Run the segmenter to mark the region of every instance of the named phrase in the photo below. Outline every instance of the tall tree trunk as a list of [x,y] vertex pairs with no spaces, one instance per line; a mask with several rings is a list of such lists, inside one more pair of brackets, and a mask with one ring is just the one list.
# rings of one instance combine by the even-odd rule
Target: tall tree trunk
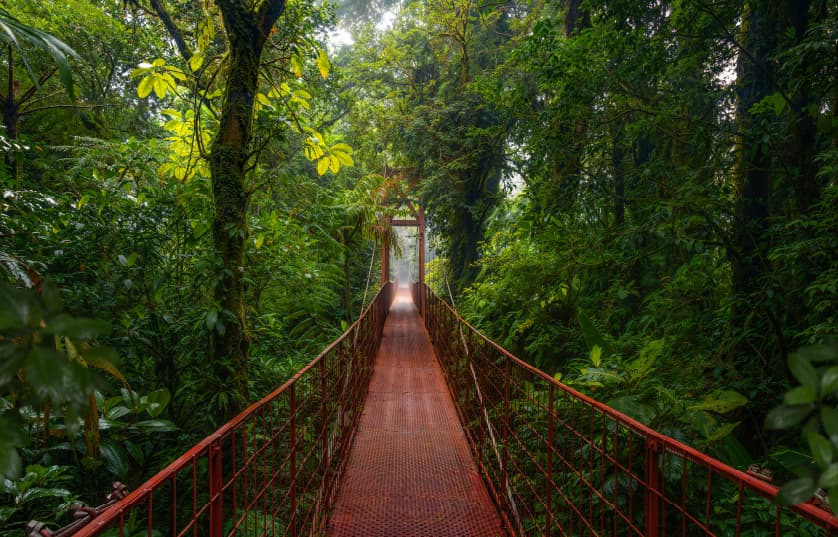
[[613,221],[614,225],[620,227],[625,223],[625,210],[626,202],[625,198],[626,176],[628,171],[626,168],[626,158],[627,154],[631,158],[630,148],[626,145],[626,138],[624,125],[621,123],[617,123],[610,129],[611,143],[611,154],[614,178]]
[[212,236],[220,266],[214,296],[217,303],[226,314],[223,319],[225,330],[213,332],[211,352],[217,375],[223,386],[229,378],[233,380],[230,386],[242,405],[247,399],[247,359],[249,343],[246,327],[244,296],[244,242],[248,234],[246,215],[248,196],[245,187],[245,170],[251,131],[252,108],[258,77],[258,54],[251,48],[231,46],[225,105],[220,123],[220,129],[211,147],[210,164],[214,205]]
[[[771,200],[775,183],[779,180],[772,172],[772,166],[779,170],[788,170],[789,177],[780,176],[790,192],[794,192],[797,209],[805,213],[818,196],[819,190],[814,162],[815,144],[815,125],[808,111],[809,95],[806,81],[796,85],[781,82],[778,77],[787,75],[778,69],[777,62],[781,60],[785,44],[800,43],[808,23],[811,0],[750,0],[745,3],[740,41],[743,49],[739,56],[737,68],[737,119],[739,124],[738,161],[736,175],[738,194],[734,217],[734,241],[736,249],[731,256],[733,287],[736,298],[731,314],[732,327],[743,335],[735,351],[739,357],[760,356],[765,374],[777,377],[784,367],[787,344],[779,316],[766,303],[763,294],[770,268],[766,253],[769,245],[768,224],[773,211]],[[788,152],[775,153],[764,139],[768,133],[764,118],[754,113],[753,106],[783,88],[791,86],[796,88],[788,100],[791,107],[787,137]],[[765,333],[773,333],[775,342],[771,345],[766,344]],[[789,29],[794,31],[794,39],[790,42],[787,37]]]
[[247,212],[249,194],[245,187],[245,177],[248,163],[252,133],[253,106],[258,84],[261,54],[272,26],[284,10],[286,0],[264,0],[254,12],[249,3],[238,0],[218,0],[229,42],[229,55],[223,106],[218,133],[213,141],[209,160],[214,206],[212,236],[219,263],[219,275],[214,291],[214,298],[223,311],[224,330],[212,332],[211,351],[214,370],[222,389],[232,390],[231,413],[245,408],[249,397],[247,363],[250,343],[245,312],[244,261],[245,244],[248,237]]
[[739,356],[752,354],[755,348],[748,335],[748,320],[751,314],[750,304],[763,285],[767,261],[764,256],[764,241],[769,213],[769,199],[771,188],[771,159],[768,146],[762,140],[762,133],[758,126],[758,118],[752,114],[752,107],[775,90],[774,71],[770,58],[776,47],[777,32],[776,0],[753,0],[746,3],[742,19],[741,42],[745,52],[739,54],[737,69],[737,117],[739,126],[738,157],[736,176],[738,195],[735,208],[734,229],[734,241],[738,250],[731,255],[733,286],[737,299],[734,305],[731,318],[734,330],[742,332],[741,343],[736,351]]
[[[819,196],[820,190],[816,175],[816,168],[814,159],[816,150],[816,128],[814,116],[809,110],[811,104],[809,80],[807,74],[809,66],[805,55],[798,69],[796,89],[791,96],[791,115],[789,129],[789,167],[795,175],[792,179],[798,210],[802,213],[806,213]],[[795,33],[795,44],[799,44],[802,40],[808,25],[811,0],[788,0],[786,3],[789,22]]]

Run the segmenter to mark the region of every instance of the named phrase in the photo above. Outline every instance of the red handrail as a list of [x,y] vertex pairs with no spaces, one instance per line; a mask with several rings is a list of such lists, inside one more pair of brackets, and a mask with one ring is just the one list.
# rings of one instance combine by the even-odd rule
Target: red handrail
[[74,537],[88,537],[105,533],[122,536],[147,535],[179,536],[266,535],[298,536],[322,534],[363,404],[387,313],[393,298],[392,285],[387,283],[361,317],[338,339],[288,381],[196,445],[120,501],[107,509],[76,533]]
[[838,535],[838,519],[831,513],[811,504],[783,507],[773,504],[778,488],[734,468],[651,428],[561,383],[509,353],[475,329],[427,287],[413,287],[415,303],[422,304],[425,323],[448,382],[476,460],[510,528],[519,535],[594,535],[659,536],[746,535]]

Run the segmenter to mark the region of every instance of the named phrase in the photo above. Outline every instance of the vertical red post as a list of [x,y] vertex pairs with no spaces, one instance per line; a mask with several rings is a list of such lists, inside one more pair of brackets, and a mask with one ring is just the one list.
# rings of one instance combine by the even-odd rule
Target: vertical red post
[[428,327],[429,321],[429,313],[427,310],[427,306],[429,298],[429,290],[426,285],[421,287],[421,292],[423,299],[423,303],[425,306],[425,311],[423,311],[424,321],[426,327]]
[[210,499],[209,512],[209,537],[221,537],[223,533],[222,496],[223,483],[222,468],[222,452],[219,439],[210,445],[208,452],[209,464],[209,495]]
[[[473,361],[472,353],[474,352],[475,348],[473,340],[473,332],[467,329],[465,360],[462,371],[459,375],[461,384],[463,414],[466,416],[471,416],[469,406],[469,402],[477,402],[476,394],[472,396],[472,392],[476,390],[472,382],[468,380]],[[479,407],[476,412],[480,413]]]
[[[384,287],[390,280],[390,243],[384,238],[381,245],[381,287]],[[390,227],[392,220],[390,216],[385,216],[385,226]]]
[[507,497],[509,493],[508,476],[509,446],[509,438],[511,423],[511,378],[510,363],[508,359],[504,359],[505,368],[504,371],[504,406],[505,404],[503,431],[502,436],[502,458],[501,465],[503,493],[507,500],[511,502],[511,498]]
[[295,390],[296,383],[292,383],[289,387],[289,437],[290,447],[289,472],[290,476],[289,493],[290,514],[289,527],[289,535],[292,537],[297,537],[296,520],[296,453],[297,445],[295,421],[297,412]]
[[647,488],[645,498],[646,537],[658,537],[659,531],[660,483],[660,468],[659,464],[660,446],[657,439],[647,436],[645,442],[646,476]]
[[[418,243],[418,280],[420,289],[424,286],[425,280],[425,226],[424,209],[420,206],[417,211]],[[424,293],[418,293],[419,304],[417,306],[420,312],[424,312],[425,304],[424,297]]]
[[328,354],[324,354],[320,361],[319,367],[320,373],[321,409],[321,437],[323,445],[322,450],[321,462],[323,469],[323,490],[328,491],[328,481],[330,461],[329,458],[328,417],[328,409],[327,405],[328,397],[327,379],[326,372],[326,361]]
[[554,385],[550,383],[548,389],[548,439],[546,459],[546,474],[545,478],[546,482],[545,501],[545,535],[551,535],[552,515],[552,491],[553,487],[552,478],[554,434],[554,422],[553,418],[554,410]]

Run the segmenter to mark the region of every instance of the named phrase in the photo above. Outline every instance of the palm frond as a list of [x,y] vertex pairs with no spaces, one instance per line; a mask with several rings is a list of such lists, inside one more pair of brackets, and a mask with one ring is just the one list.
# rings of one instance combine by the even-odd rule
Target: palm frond
[[71,99],[75,99],[75,95],[69,58],[79,58],[78,54],[67,44],[51,34],[23,23],[18,20],[5,9],[0,8],[0,34],[19,55],[34,86],[40,89],[40,82],[21,46],[21,41],[26,41],[49,54],[55,63],[58,70],[60,79]]

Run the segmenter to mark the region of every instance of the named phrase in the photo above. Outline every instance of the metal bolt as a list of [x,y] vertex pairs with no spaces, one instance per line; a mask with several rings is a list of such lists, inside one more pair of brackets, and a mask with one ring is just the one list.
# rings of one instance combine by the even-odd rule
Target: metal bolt
[[71,515],[74,520],[84,519],[88,517],[93,518],[98,514],[95,508],[90,507],[82,504],[73,504],[69,509]]
[[52,531],[47,528],[45,524],[36,520],[30,520],[25,526],[25,537],[52,537],[53,534]]
[[120,482],[114,482],[112,485],[112,492],[107,496],[107,500],[112,502],[121,500],[125,498],[128,494],[128,490],[127,486]]

